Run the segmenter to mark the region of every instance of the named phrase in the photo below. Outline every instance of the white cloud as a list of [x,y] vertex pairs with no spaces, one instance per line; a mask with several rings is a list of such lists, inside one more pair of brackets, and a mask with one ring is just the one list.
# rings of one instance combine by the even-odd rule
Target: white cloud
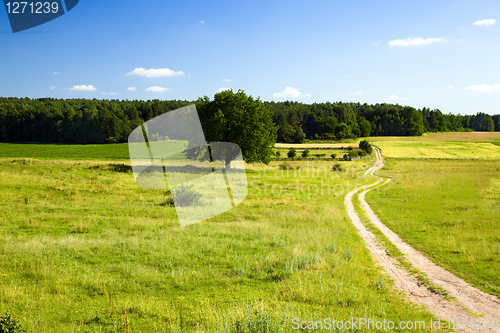
[[70,90],[81,91],[93,91],[98,90],[92,85],[75,85],[72,88],[66,88]]
[[450,85],[446,88],[450,90],[455,88],[453,87],[455,86]]
[[56,90],[57,86],[51,86],[50,89],[54,90],[55,88]]
[[173,89],[156,86],[153,86],[151,87],[150,87],[144,90],[147,90],[145,91],[156,92],[163,92],[172,90]]
[[120,93],[115,92],[105,93],[107,92],[102,92],[102,95],[117,95]]
[[205,21],[201,20],[198,22],[201,24],[205,24]]
[[57,75],[61,74],[61,72],[53,72],[49,74]]
[[473,25],[480,26],[491,26],[496,24],[496,19],[482,19],[484,20],[479,20],[472,23]]
[[137,91],[137,88],[135,87],[128,87],[127,89],[130,91]]
[[181,71],[173,71],[167,68],[153,69],[137,68],[132,71],[126,74],[127,75],[137,75],[147,77],[154,77],[173,76],[181,76],[185,74]]
[[448,41],[444,38],[430,38],[424,39],[420,37],[414,37],[416,38],[399,39],[393,40],[389,42],[389,46],[399,46],[403,47],[416,46],[427,45],[435,43],[444,43]]
[[380,45],[380,41],[376,41],[378,42],[372,43],[371,42],[370,46],[374,46],[378,47]]
[[350,94],[349,95],[351,96],[360,95],[363,93],[361,91],[357,91],[357,92]]
[[232,90],[232,88],[229,88],[223,87],[221,88],[220,88],[216,91],[219,92],[220,92],[228,90]]
[[231,79],[222,79],[223,82],[231,82]]
[[482,84],[478,85],[473,85],[465,88],[464,91],[465,92],[481,93],[485,93],[500,92],[500,84],[495,84],[491,85],[485,84]]
[[291,87],[286,87],[283,92],[278,93],[274,93],[273,96],[279,98],[291,98],[308,97],[310,96],[310,94],[302,95],[302,94],[299,90],[299,89]]
[[388,97],[385,99],[392,101],[396,101],[404,99],[402,98],[401,98],[396,95],[392,95]]

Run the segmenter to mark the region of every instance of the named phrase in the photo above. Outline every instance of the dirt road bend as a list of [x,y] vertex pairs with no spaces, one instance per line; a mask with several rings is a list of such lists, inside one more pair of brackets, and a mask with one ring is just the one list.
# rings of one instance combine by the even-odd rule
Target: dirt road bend
[[[395,288],[404,292],[412,302],[425,306],[436,316],[445,320],[456,318],[469,318],[467,323],[463,329],[462,324],[458,325],[458,331],[469,332],[475,332],[479,330],[485,330],[489,332],[500,332],[500,327],[495,330],[490,329],[479,322],[494,318],[500,319],[500,301],[496,297],[483,292],[451,273],[435,264],[419,252],[407,244],[396,234],[384,225],[365,200],[366,193],[389,182],[391,179],[379,178],[375,183],[357,188],[345,195],[345,205],[348,214],[375,259],[395,284]],[[428,275],[428,279],[432,284],[444,288],[454,300],[448,300],[443,296],[435,293],[430,290],[416,277],[410,274],[390,257],[378,242],[373,234],[364,226],[354,208],[352,201],[353,195],[358,195],[362,206],[373,224],[382,231],[385,236],[403,253],[407,256],[408,261],[415,267]],[[373,175],[384,166],[383,159],[379,149],[375,148],[376,158],[374,166],[366,171],[366,175]],[[480,316],[484,317],[483,320],[476,319]]]

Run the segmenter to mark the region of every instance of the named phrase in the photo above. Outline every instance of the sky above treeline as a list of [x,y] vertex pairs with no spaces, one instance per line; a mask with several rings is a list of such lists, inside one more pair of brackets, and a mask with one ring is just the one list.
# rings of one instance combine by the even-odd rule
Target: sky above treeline
[[243,90],[248,94],[266,101],[292,100],[305,103],[324,102],[396,103],[421,108],[426,107],[456,114],[500,113],[500,33],[497,18],[500,12],[500,0],[458,1],[387,1],[281,0],[263,1],[185,0],[181,1],[81,0],[74,9],[57,19],[26,31],[12,33],[6,10],[0,8],[0,97],[44,97],[65,98],[194,100],[205,95],[210,97],[224,89]]

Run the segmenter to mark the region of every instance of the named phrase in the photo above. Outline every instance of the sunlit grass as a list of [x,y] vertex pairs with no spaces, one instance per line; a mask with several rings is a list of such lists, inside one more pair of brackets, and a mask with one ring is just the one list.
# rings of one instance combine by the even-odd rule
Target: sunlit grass
[[129,332],[233,332],[236,328],[264,318],[271,328],[247,332],[290,332],[291,318],[312,319],[366,317],[379,320],[430,320],[430,313],[402,300],[402,296],[386,287],[381,288],[380,272],[347,216],[343,204],[344,195],[358,184],[374,182],[362,172],[373,164],[372,158],[353,162],[342,162],[345,172],[332,172],[330,162],[290,162],[296,169],[281,171],[277,164],[248,166],[249,195],[239,206],[207,221],[181,228],[176,217],[175,208],[165,204],[165,191],[144,190],[136,186],[129,166],[114,162],[55,161],[22,159],[2,159],[0,165],[0,177],[2,181],[0,226],[0,312],[11,309],[30,332],[123,332],[127,324]]
[[500,211],[500,164],[496,161],[454,160],[408,160],[386,159],[386,166],[379,174],[393,177],[393,181],[367,194],[367,200],[381,220],[407,242],[419,250],[424,252],[437,263],[485,291],[500,296]]

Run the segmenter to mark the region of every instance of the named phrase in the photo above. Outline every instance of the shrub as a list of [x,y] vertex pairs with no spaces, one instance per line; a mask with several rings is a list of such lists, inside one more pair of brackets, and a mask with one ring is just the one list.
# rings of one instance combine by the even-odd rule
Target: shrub
[[297,154],[295,149],[294,148],[290,148],[287,154],[288,157],[293,159],[296,155]]
[[287,163],[283,163],[279,165],[279,168],[282,170],[288,170],[296,167],[290,165]]
[[332,168],[333,171],[343,171],[343,168],[341,164],[335,164]]
[[164,203],[160,204],[162,206],[170,206],[170,207],[174,206],[174,203],[171,191],[169,190],[167,190],[165,194],[165,199],[166,199]]
[[301,157],[307,158],[309,155],[310,151],[308,149],[304,149],[306,150],[302,151],[301,155],[303,156]]
[[181,186],[175,189],[174,192],[178,206],[185,207],[198,205],[201,197],[201,194],[198,193],[192,190],[192,186],[188,186],[182,185]]
[[350,151],[348,155],[349,158],[354,158],[364,156],[366,156],[366,152],[360,149],[355,149],[351,151]]
[[373,149],[371,145],[368,141],[364,140],[361,140],[359,144],[359,148],[366,152],[367,154],[371,154],[373,151]]
[[331,158],[334,159],[336,158],[336,154],[334,152],[332,155],[331,153]]
[[281,152],[278,150],[276,150],[274,154],[275,154],[276,158],[280,158],[281,156]]
[[5,315],[1,316],[0,317],[0,333],[19,333],[26,332],[20,325],[14,315],[7,311]]

